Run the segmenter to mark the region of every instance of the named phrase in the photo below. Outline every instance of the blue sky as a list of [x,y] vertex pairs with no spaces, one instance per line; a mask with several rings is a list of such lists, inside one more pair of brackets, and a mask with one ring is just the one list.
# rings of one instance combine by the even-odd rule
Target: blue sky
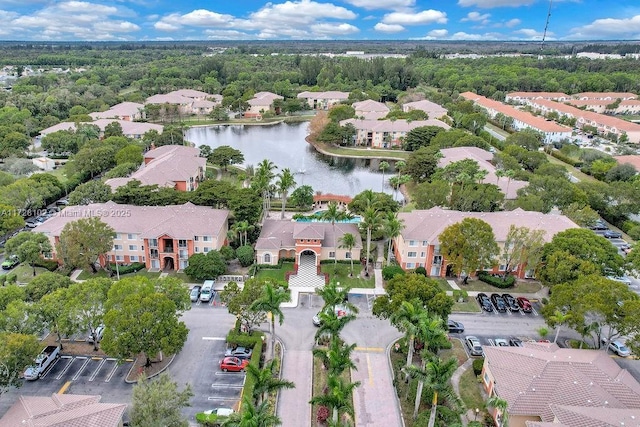
[[[255,0],[201,0],[189,1],[161,0],[62,0],[0,0],[0,40],[242,40],[351,39],[356,40],[379,39],[470,40],[541,40],[550,0],[274,0],[270,2]],[[553,0],[547,40],[585,40],[640,39],[640,0]]]

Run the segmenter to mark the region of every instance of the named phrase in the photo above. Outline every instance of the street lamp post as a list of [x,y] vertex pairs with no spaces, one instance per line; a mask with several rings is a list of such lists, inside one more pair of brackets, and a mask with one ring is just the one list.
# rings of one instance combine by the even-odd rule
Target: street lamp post
[[117,258],[117,245],[114,245],[114,250],[115,254],[114,257],[116,269],[117,277],[118,282],[120,280],[119,267],[118,261]]
[[479,412],[479,408],[475,408],[475,416],[474,421],[477,421],[477,419]]

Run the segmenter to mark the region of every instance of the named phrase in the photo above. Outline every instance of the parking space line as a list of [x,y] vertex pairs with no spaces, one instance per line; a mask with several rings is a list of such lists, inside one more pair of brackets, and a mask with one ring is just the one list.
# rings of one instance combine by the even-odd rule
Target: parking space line
[[55,379],[58,380],[60,380],[66,373],[75,360],[73,357],[67,356],[62,356],[61,359],[63,358],[67,358],[70,360],[69,361],[65,367]]
[[[107,376],[104,382],[110,382],[111,379],[115,373],[119,366],[118,363],[115,363],[114,366],[111,371]],[[106,360],[112,361],[112,360],[117,362],[117,360],[115,359],[108,359]]]
[[102,367],[106,361],[107,360],[103,358],[99,364],[91,375],[88,381],[94,381],[95,378]]
[[76,374],[72,379],[74,381],[78,379],[85,368],[90,361],[90,359],[86,357],[83,357],[79,356],[76,358],[81,360],[84,359],[84,362]]
[[220,388],[224,387],[225,388],[237,389],[241,389],[245,386],[241,384],[212,384],[211,387],[214,388]]
[[55,360],[54,361],[39,378],[40,378],[44,379],[57,363],[59,362],[60,358],[59,358]]
[[233,398],[223,397],[208,396],[207,399],[207,400],[212,401],[225,401],[234,402],[238,399]]
[[214,375],[232,375],[243,374],[243,372],[241,371],[239,372],[215,372]]
[[202,340],[217,341],[226,341],[226,337],[202,337]]

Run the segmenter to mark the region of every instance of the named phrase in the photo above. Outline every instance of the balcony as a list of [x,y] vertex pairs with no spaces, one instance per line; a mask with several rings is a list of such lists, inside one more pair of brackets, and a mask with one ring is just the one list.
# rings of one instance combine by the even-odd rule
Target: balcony
[[174,248],[172,245],[170,246],[165,246],[162,251],[163,254],[171,254],[175,253]]

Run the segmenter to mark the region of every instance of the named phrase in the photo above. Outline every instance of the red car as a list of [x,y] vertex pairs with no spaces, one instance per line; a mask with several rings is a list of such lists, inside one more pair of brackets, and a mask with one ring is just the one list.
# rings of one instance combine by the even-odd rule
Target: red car
[[516,297],[518,304],[524,313],[531,313],[533,309],[532,310],[532,306],[530,302],[527,298],[523,297]]
[[224,372],[230,371],[233,372],[237,372],[244,371],[249,362],[248,360],[242,360],[236,357],[226,357],[220,361],[220,369]]

